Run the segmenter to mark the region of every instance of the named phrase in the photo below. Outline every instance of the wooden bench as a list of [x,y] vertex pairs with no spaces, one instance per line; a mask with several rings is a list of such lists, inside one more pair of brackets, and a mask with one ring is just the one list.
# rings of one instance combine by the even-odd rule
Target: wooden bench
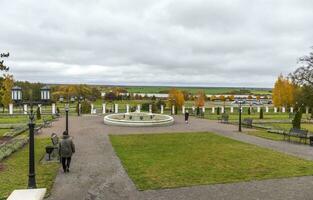
[[299,141],[300,143],[303,139],[306,145],[306,141],[308,137],[308,130],[304,129],[292,128],[289,131],[289,132],[284,133],[284,141],[287,137],[289,142],[290,142],[290,137],[298,137],[300,141]]
[[243,118],[243,123],[242,124],[249,128],[252,128],[253,120],[252,118],[245,118],[244,120]]
[[225,113],[223,113],[221,117],[218,118],[218,121],[221,123],[228,123],[229,121],[229,115]]

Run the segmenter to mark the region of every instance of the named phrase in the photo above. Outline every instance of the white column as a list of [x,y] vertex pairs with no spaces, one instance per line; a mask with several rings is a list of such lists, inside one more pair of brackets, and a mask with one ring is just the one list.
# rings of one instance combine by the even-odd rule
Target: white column
[[185,114],[185,106],[182,106],[182,113]]
[[202,112],[205,113],[205,106],[202,107]]
[[40,114],[42,114],[42,109],[41,104],[38,104]]
[[115,104],[115,113],[118,113],[118,104]]
[[309,107],[306,107],[306,114],[310,113],[309,112]]
[[260,110],[260,106],[257,107],[257,111],[259,114]]
[[290,109],[291,114],[292,113],[294,112],[294,108],[292,106]]
[[212,107],[212,113],[215,113],[215,107]]
[[164,106],[162,104],[160,107],[160,113],[163,114],[164,112]]
[[194,114],[195,110],[195,107],[193,105],[192,107],[192,111]]
[[141,107],[139,103],[137,106],[137,112],[140,112],[141,111]]
[[232,107],[230,107],[230,112],[233,113],[234,112],[234,108]]
[[149,113],[152,113],[152,105],[150,103],[149,108]]
[[225,113],[224,112],[225,109],[223,105],[221,108],[221,113]]
[[94,112],[94,106],[95,105],[91,104],[91,114],[95,113]]
[[126,104],[126,113],[129,113],[129,104]]
[[176,106],[172,105],[172,113],[174,116],[175,112],[175,107]]
[[26,114],[27,114],[27,104],[24,104],[23,107],[23,113]]
[[282,113],[285,113],[286,109],[285,111],[285,107],[282,107]]
[[[52,114],[56,114],[56,106],[55,103],[52,103]],[[27,106],[27,105],[26,105]],[[27,108],[27,107],[26,108]],[[25,109],[24,109],[25,110]]]
[[9,114],[12,115],[13,113],[13,104],[11,102],[9,105]]
[[106,112],[106,104],[104,104],[106,103],[102,104],[102,113],[105,114]]
[[274,107],[274,113],[277,113],[277,107]]
[[269,108],[270,107],[266,106],[265,111],[267,114],[269,112]]

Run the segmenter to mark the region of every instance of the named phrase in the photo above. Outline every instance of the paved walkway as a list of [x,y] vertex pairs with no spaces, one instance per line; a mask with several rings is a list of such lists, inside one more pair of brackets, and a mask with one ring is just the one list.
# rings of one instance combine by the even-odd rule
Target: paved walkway
[[[175,189],[155,190],[141,192],[137,190],[123,168],[109,141],[108,134],[118,134],[180,132],[211,131],[221,135],[272,149],[301,157],[306,159],[313,160],[313,154],[310,146],[291,144],[285,142],[271,141],[264,139],[235,132],[237,127],[230,125],[226,125],[207,120],[191,118],[191,124],[187,125],[183,122],[182,117],[176,117],[176,122],[173,126],[167,127],[137,128],[106,126],[103,124],[102,117],[93,116],[95,117],[70,117],[69,133],[74,137],[77,151],[73,157],[73,161],[70,174],[65,174],[60,171],[57,177],[49,200],[106,200],[117,199],[152,200],[193,199],[242,199],[313,199],[313,193],[312,189],[313,181],[313,176],[283,179],[245,182],[232,184],[222,184],[179,188]],[[61,119],[57,122],[55,122],[52,128],[44,129],[43,134],[49,135],[53,132],[60,134],[64,128],[64,119]]]

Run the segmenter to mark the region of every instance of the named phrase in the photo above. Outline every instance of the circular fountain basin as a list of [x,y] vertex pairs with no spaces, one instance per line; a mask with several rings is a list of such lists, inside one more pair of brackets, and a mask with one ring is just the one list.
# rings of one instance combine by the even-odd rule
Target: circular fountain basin
[[168,115],[151,113],[139,112],[135,112],[131,113],[119,113],[106,115],[104,118],[104,124],[109,125],[122,126],[139,127],[160,126],[168,126],[174,124],[174,119],[173,117]]

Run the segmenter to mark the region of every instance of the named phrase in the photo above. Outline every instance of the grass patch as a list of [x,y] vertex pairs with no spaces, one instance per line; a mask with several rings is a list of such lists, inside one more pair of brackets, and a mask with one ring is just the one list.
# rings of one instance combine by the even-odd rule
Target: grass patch
[[[5,199],[13,190],[18,189],[23,189],[27,188],[28,180],[28,156],[29,152],[28,144],[24,148],[13,154],[9,157],[1,162],[0,163],[3,169],[0,173],[0,199]],[[50,138],[35,138],[35,148],[36,170],[36,174],[37,186],[38,188],[43,187],[47,188],[47,195],[49,195],[57,173],[59,167],[59,163],[43,164],[40,163],[40,159],[44,156],[45,152],[45,146],[51,143]]]
[[[258,130],[254,131],[250,131],[242,132],[248,135],[256,136],[259,137],[272,140],[279,141],[283,141],[283,138],[284,136],[280,134],[276,133],[270,133],[265,130]],[[293,137],[290,138],[293,139]]]
[[255,146],[210,133],[177,133],[173,134],[131,135],[111,135],[110,138],[113,146],[128,174],[139,190],[170,188],[197,185],[223,183],[276,178],[311,175],[313,174],[313,162]]
[[[275,129],[281,129],[289,131],[290,128],[292,128],[292,124],[290,123],[267,123],[263,125],[266,125],[264,126],[273,127]],[[309,124],[301,123],[301,127],[302,129],[306,129],[311,132],[313,132],[313,124]]]
[[[16,115],[11,116],[5,115],[7,116],[0,116],[0,124],[27,124],[29,121],[29,117],[26,115]],[[36,123],[43,123],[43,119],[50,120],[52,119],[52,116],[50,115],[46,115],[41,117],[43,118],[39,120],[36,120]]]
[[12,129],[7,128],[4,128],[0,129],[0,138],[1,140],[1,136],[2,138],[4,134],[12,130]]

